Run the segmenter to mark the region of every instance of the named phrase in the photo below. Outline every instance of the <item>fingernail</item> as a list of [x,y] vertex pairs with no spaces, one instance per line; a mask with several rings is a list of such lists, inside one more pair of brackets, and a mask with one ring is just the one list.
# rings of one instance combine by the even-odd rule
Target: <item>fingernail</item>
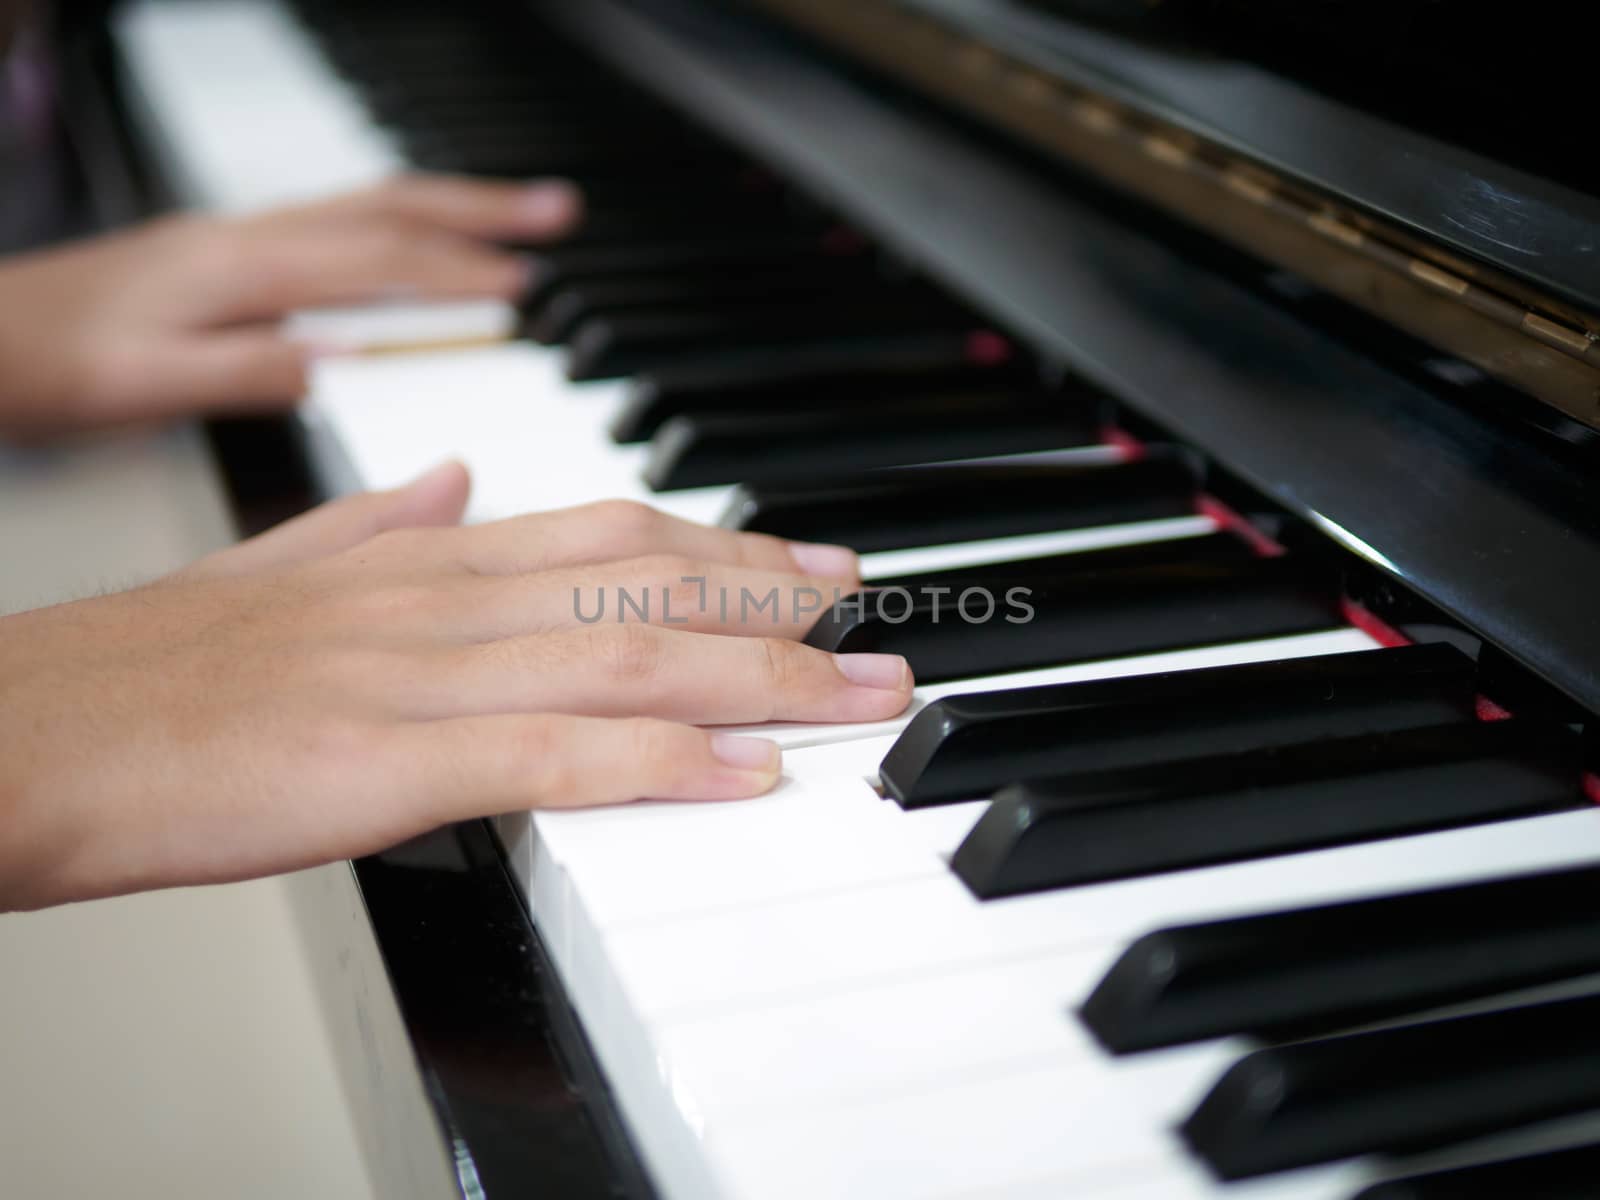
[[876,654],[844,654],[835,656],[835,661],[841,673],[852,683],[862,687],[885,690],[902,690],[910,673],[906,659],[898,655]]
[[775,774],[781,767],[781,753],[777,744],[769,740],[726,734],[716,734],[711,737],[711,748],[715,757],[725,765],[743,770],[758,771]]
[[792,542],[790,546],[791,557],[804,573],[814,576],[833,578],[855,578],[859,569],[859,559],[855,552],[846,547],[834,545]]
[[529,222],[544,225],[554,224],[563,225],[575,219],[580,211],[581,195],[575,187],[563,181],[543,181],[528,186],[524,191],[521,203],[522,214]]

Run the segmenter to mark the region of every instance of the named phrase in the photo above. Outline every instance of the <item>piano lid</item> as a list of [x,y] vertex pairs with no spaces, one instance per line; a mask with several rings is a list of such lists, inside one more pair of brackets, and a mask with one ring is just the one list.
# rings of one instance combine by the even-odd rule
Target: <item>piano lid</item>
[[[1120,37],[1043,9],[1077,11],[1078,0],[916,0],[948,22],[1061,78],[1076,80],[1238,152],[1288,176],[1547,288],[1594,312],[1600,309],[1600,209],[1591,130],[1562,71],[1574,45],[1593,46],[1574,29],[1567,43],[1550,5],[1535,3],[1519,18],[1488,22],[1480,37],[1442,34],[1415,23],[1470,26],[1483,20],[1483,5],[1440,6],[1412,1],[1286,4],[1182,0],[1166,3],[1166,40]],[[1550,57],[1548,82],[1534,80],[1529,28],[1538,21],[1538,46]],[[1515,142],[1492,118],[1521,89]],[[1507,58],[1490,59],[1489,37],[1501,38]],[[1370,77],[1385,71],[1407,76],[1385,87]],[[1305,46],[1301,38],[1320,38],[1332,53]],[[1330,59],[1341,50],[1350,55],[1341,71]]]
[[[1505,92],[1504,82],[1485,92],[1443,76],[1441,62],[1416,49],[1414,87],[1407,93],[1389,92],[1387,104],[1350,73],[1332,77],[1323,58],[1289,42],[1297,33],[1327,37],[1344,21],[1369,21],[1366,33],[1349,32],[1346,44],[1374,43],[1361,65],[1377,71],[1414,57],[1383,45],[1409,35],[1398,23],[1408,3],[1385,3],[1386,25],[1368,1],[1340,4],[1340,19],[1317,22],[1308,15],[1223,24],[1218,6],[1166,4],[1193,15],[1167,18],[1167,40],[1121,36],[1048,10],[1075,11],[1081,0],[913,0],[910,6],[1063,82],[1075,83],[1239,153],[1275,171],[1532,281],[1592,312],[1600,312],[1600,207],[1591,131],[1583,110],[1562,110],[1563,93],[1550,84],[1524,100],[1522,144],[1443,121],[1437,107],[1419,108],[1419,91],[1456,87],[1451,103],[1468,116]],[[1552,73],[1559,73],[1560,30],[1545,22]],[[1434,13],[1433,21],[1471,20],[1471,4]],[[1487,62],[1464,62],[1463,71],[1484,72]],[[1268,7],[1240,2],[1222,7],[1236,11]],[[1331,10],[1323,3],[1272,8]],[[1503,67],[1514,78],[1530,69],[1523,64]],[[1518,159],[1545,167],[1544,175],[1516,164]]]
[[[1216,64],[1230,74],[1253,65],[1249,78],[1274,77],[1406,128],[1473,152],[1489,162],[1509,164],[1583,192],[1593,192],[1598,176],[1581,143],[1593,51],[1573,8],[1559,0],[1526,0],[1514,6],[1499,0],[1281,0],[1012,0],[1013,5],[1129,36],[1185,60]],[[1191,100],[1213,104],[1228,99],[1212,91]],[[1246,122],[1263,116],[1246,112]]]
[[[1386,115],[1307,82],[1180,41],[1137,38],[1060,17],[1055,8],[1121,8],[1114,0],[1047,0],[960,0],[743,0],[815,35],[926,93],[980,116],[1048,153],[1253,255],[1289,269],[1326,291],[1538,398],[1590,427],[1600,427],[1600,198],[1402,121],[1412,113],[1403,106]],[[1550,147],[1558,117],[1533,110],[1526,146]],[[1585,140],[1576,132],[1565,138],[1570,178],[1586,178]],[[1245,7],[1243,0],[1191,0]]]

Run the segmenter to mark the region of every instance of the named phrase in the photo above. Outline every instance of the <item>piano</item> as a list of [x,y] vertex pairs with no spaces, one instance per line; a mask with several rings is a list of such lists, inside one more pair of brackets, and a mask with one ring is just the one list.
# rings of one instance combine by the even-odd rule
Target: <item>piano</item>
[[[658,1197],[662,1200],[1415,1200],[1591,1196],[1600,1153],[1600,794],[1589,731],[1600,701],[1595,430],[1600,427],[1600,206],[1562,69],[1581,38],[1534,5],[1504,34],[1436,3],[1312,5],[1064,0],[456,0],[131,0],[110,25],[124,112],[168,201],[226,213],[303,199],[414,167],[579,181],[591,219],[570,244],[530,250],[535,282],[523,306],[399,304],[296,316],[298,327],[373,351],[323,363],[291,428],[299,459],[244,463],[255,494],[304,478],[319,494],[393,485],[450,454],[474,469],[473,520],[604,498],[861,548],[876,608],[819,617],[814,643],[907,652],[920,680],[911,712],[876,726],[762,726],[787,748],[784,784],[751,803],[518,814],[444,831],[353,867],[404,1030],[400,1066],[357,1068],[376,1116],[412,1078],[425,1119],[371,1136],[385,1195]],[[966,621],[961,602],[1001,583],[1028,588],[1030,621]],[[352,1055],[382,1041],[352,1024]]]

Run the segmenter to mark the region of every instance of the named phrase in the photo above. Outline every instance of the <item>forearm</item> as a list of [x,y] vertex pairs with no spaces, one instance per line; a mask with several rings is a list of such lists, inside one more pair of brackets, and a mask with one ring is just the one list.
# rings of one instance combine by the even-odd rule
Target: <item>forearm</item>
[[49,609],[0,618],[0,763],[4,764],[0,777],[0,911],[37,908],[75,898],[65,881],[71,875],[69,864],[80,855],[83,838],[71,804],[53,774],[60,762],[75,757],[74,744],[83,734],[53,711],[41,665],[29,650],[42,634],[41,623],[56,614]]

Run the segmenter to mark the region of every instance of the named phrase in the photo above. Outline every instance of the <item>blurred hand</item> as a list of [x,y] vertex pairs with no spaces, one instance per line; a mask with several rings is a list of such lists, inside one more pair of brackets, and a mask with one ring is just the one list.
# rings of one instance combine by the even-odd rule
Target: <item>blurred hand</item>
[[[150,587],[0,619],[0,910],[163,886],[239,879],[369,853],[449,821],[526,808],[608,804],[642,797],[717,800],[759,795],[778,778],[779,750],[771,742],[698,730],[693,723],[886,720],[904,709],[913,683],[904,659],[875,655],[834,656],[793,641],[804,628],[694,604],[700,588],[853,590],[860,580],[850,551],[691,525],[634,504],[607,503],[461,529],[467,475],[452,464],[399,491],[340,500]],[[672,590],[673,624],[615,621],[579,621],[575,589]]]
[[0,263],[0,437],[35,439],[72,431],[223,410],[259,410],[289,406],[303,394],[308,360],[319,351],[284,339],[277,326],[294,309],[359,303],[394,296],[515,298],[526,284],[525,264],[491,242],[537,242],[561,237],[581,219],[581,198],[571,186],[557,181],[526,186],[414,175],[331,201],[240,219],[183,216]]

